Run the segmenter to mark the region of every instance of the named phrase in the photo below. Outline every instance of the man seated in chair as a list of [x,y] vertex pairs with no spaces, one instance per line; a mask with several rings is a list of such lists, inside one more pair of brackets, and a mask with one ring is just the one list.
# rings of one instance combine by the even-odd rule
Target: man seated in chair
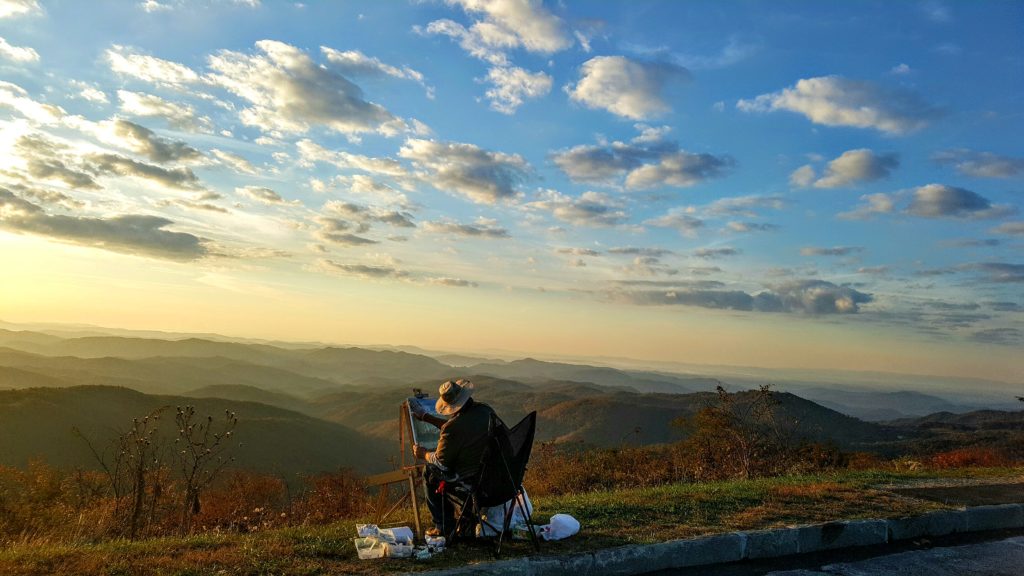
[[448,483],[473,478],[477,473],[486,448],[490,420],[495,411],[487,405],[471,399],[474,386],[469,380],[460,379],[456,381],[449,380],[441,384],[435,407],[438,414],[448,417],[447,421],[427,413],[417,403],[412,406],[414,418],[440,427],[440,437],[435,451],[431,452],[418,445],[413,446],[414,457],[427,461],[426,475],[428,507],[432,516],[434,528],[427,531],[428,535],[449,537],[456,526],[453,506],[438,489],[442,482]]

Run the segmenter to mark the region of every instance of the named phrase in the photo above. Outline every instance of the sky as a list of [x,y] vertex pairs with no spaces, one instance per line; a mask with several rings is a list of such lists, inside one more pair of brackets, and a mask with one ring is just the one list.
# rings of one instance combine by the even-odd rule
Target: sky
[[63,2],[0,0],[0,319],[15,322],[61,322],[337,343],[410,345],[468,352],[498,349],[541,355],[609,356],[702,364],[883,371],[1024,381],[1024,2],[744,2],[471,0],[330,2],[183,0]]

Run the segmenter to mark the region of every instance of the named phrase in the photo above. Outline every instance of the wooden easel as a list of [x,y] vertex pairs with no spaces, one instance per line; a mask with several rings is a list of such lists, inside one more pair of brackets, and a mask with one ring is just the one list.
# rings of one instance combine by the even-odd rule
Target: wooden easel
[[[400,508],[407,502],[411,503],[416,533],[417,537],[422,538],[423,536],[417,492],[418,487],[422,489],[424,500],[426,496],[426,485],[424,479],[424,465],[417,463],[413,455],[411,465],[406,465],[406,434],[411,425],[407,403],[403,403],[400,407],[399,428],[399,437],[401,456],[401,467],[393,471],[367,477],[367,487],[379,486],[379,490],[376,509],[375,524],[380,525],[393,513]],[[402,495],[393,504],[389,505],[391,486],[396,484],[397,491]]]

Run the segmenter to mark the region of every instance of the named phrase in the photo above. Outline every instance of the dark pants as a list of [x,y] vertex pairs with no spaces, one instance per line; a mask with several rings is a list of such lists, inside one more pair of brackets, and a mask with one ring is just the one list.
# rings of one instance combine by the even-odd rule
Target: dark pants
[[427,465],[425,477],[427,490],[427,505],[432,517],[434,525],[446,537],[455,529],[454,505],[444,495],[437,492],[443,477],[440,471],[435,467]]

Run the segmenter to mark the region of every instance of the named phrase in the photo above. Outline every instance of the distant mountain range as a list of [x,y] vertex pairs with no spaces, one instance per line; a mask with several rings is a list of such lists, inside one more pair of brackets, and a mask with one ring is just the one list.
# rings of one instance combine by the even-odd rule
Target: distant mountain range
[[[51,333],[0,329],[0,464],[22,465],[35,454],[65,465],[88,465],[88,455],[68,431],[74,426],[102,438],[157,406],[191,403],[217,414],[228,408],[240,413],[239,438],[250,437],[240,455],[255,468],[307,472],[349,466],[365,471],[384,468],[387,456],[397,454],[397,418],[399,405],[416,387],[432,393],[442,379],[468,375],[477,385],[476,398],[492,405],[510,425],[531,410],[539,412],[538,440],[590,446],[615,446],[672,442],[686,433],[672,422],[693,415],[713,401],[715,385],[739,392],[758,383],[747,378],[723,382],[713,377],[524,359],[508,361],[449,354],[435,358],[405,350],[318,346],[306,347],[190,337],[175,340],[127,335],[107,336],[91,332]],[[808,439],[833,442],[850,449],[898,450],[904,440],[925,437],[946,441],[936,430],[970,426],[992,420],[981,412],[958,416],[979,407],[920,391],[841,388],[804,382],[779,382],[779,420],[799,422],[799,432]]]

